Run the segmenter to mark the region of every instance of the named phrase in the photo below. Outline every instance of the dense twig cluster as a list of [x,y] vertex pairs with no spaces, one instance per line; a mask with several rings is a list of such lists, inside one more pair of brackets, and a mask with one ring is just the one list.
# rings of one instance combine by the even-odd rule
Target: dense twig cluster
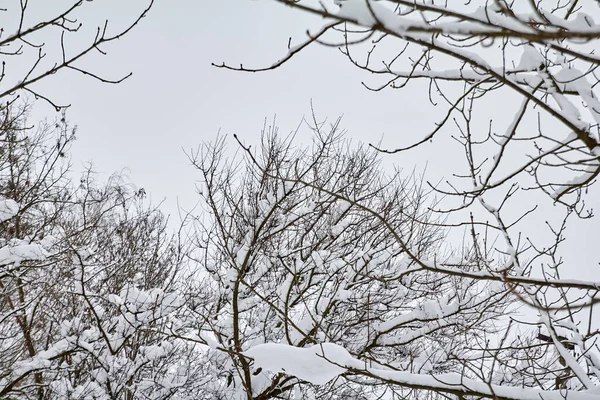
[[156,209],[147,206],[143,190],[134,190],[117,176],[104,185],[99,184],[91,170],[84,174],[77,186],[70,179],[67,153],[75,134],[65,121],[35,129],[23,126],[26,109],[3,109],[0,160],[0,341],[0,397],[9,399],[86,398],[128,399],[146,397],[166,400],[183,388],[193,386],[193,364],[185,362],[192,344],[176,340],[177,319],[184,307],[179,276],[183,271],[185,247],[167,233],[165,217]]
[[[394,234],[394,224],[385,227],[412,265],[401,273],[403,278],[424,272],[475,284],[498,284],[506,295],[537,310],[539,314],[537,341],[524,339],[525,325],[514,322],[504,327],[501,343],[480,342],[456,361],[467,368],[475,358],[481,363],[475,377],[459,370],[460,378],[448,377],[416,386],[441,393],[490,398],[580,398],[579,390],[594,392],[600,378],[598,325],[593,316],[600,284],[596,278],[588,281],[565,278],[571,267],[564,264],[564,249],[568,246],[567,227],[594,216],[585,199],[600,172],[600,105],[595,90],[600,59],[594,53],[600,34],[600,26],[593,21],[597,6],[594,2],[573,0],[525,2],[492,1],[481,3],[455,4],[445,1],[387,1],[343,0],[323,2],[276,0],[276,2],[326,19],[324,27],[296,46],[288,46],[288,54],[270,66],[256,69],[218,65],[231,70],[257,72],[279,68],[310,45],[319,44],[339,49],[352,65],[367,72],[382,83],[363,84],[368,90],[398,89],[429,90],[429,99],[436,112],[445,107],[441,117],[421,139],[405,139],[409,144],[394,150],[376,149],[386,153],[420,150],[422,144],[450,136],[464,155],[465,169],[458,169],[444,182],[429,188],[446,199],[432,209],[448,223],[434,224],[450,230],[467,228],[464,249],[453,258],[435,257],[431,259],[415,252],[402,234]],[[349,202],[386,225],[389,217],[369,204],[364,204],[309,177],[270,171],[273,176]],[[352,372],[407,389],[423,378],[392,373],[352,367]],[[537,219],[547,220],[536,232],[526,225]],[[530,387],[532,391],[510,392],[510,386]],[[573,392],[552,392],[570,388]],[[431,227],[431,221],[418,221]],[[592,252],[581,259],[595,256]]]

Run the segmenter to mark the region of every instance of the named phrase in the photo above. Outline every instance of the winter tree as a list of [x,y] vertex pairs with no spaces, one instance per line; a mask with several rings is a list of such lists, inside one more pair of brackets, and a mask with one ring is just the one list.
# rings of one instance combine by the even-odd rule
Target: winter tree
[[[477,343],[502,332],[498,326],[511,304],[510,293],[493,282],[474,283],[461,277],[420,268],[419,259],[452,259],[441,248],[440,222],[432,217],[421,180],[414,175],[384,174],[376,150],[352,146],[344,139],[337,122],[329,127],[315,120],[312,124],[315,133],[312,147],[295,147],[271,128],[264,132],[262,145],[255,151],[245,146],[244,162],[226,159],[223,140],[205,148],[191,156],[202,177],[199,191],[206,209],[198,223],[196,258],[208,271],[199,281],[196,293],[202,293],[201,307],[191,304],[206,351],[202,355],[214,379],[204,387],[204,398],[233,399],[304,398],[397,398],[415,395],[418,384],[398,388],[384,381],[374,382],[369,379],[369,370],[408,371],[415,374],[445,373],[470,367],[477,368],[480,360],[475,358],[470,366],[462,363]],[[355,356],[357,371],[351,371],[319,358],[323,351]],[[475,262],[476,255],[468,248],[462,256]]]
[[[292,62],[307,46],[326,44],[367,74],[366,90],[396,89],[399,96],[418,89],[428,93],[437,121],[423,121],[423,132],[402,136],[403,147],[389,149],[384,143],[371,146],[383,153],[419,152],[429,141],[444,146],[450,172],[441,183],[426,186],[440,200],[431,207],[432,214],[378,197],[404,182],[393,177],[387,182],[367,177],[366,194],[344,180],[360,176],[343,170],[359,165],[342,149],[312,153],[303,161],[283,162],[247,148],[256,173],[238,182],[232,171],[215,175],[213,164],[200,164],[211,190],[203,192],[217,217],[214,229],[203,236],[207,250],[205,263],[221,280],[221,318],[212,319],[215,347],[225,350],[223,365],[235,371],[232,382],[252,399],[274,390],[290,389],[295,381],[315,384],[308,389],[300,385],[295,398],[321,397],[324,390],[345,398],[412,398],[593,399],[600,395],[600,326],[595,312],[599,299],[598,257],[594,247],[576,256],[568,250],[585,239],[578,231],[593,221],[593,204],[598,201],[596,179],[600,171],[600,105],[595,90],[600,59],[594,54],[600,38],[598,2],[573,0],[524,2],[490,1],[483,2],[338,0],[324,2],[273,0],[326,21],[318,31],[308,31],[307,39],[288,45],[287,53],[278,61],[263,67],[216,65],[238,71],[268,71]],[[296,216],[310,220],[314,235],[302,233],[300,243],[276,242],[268,252],[260,247],[277,239]],[[293,211],[297,194],[316,198],[307,215]],[[277,265],[289,270],[286,278],[266,278]],[[433,228],[440,237],[431,246],[420,246]],[[332,205],[327,218],[318,214],[327,198]],[[348,222],[329,224],[320,238],[317,228],[331,220]],[[246,194],[229,195],[227,181]],[[449,239],[456,230],[464,238],[459,245]],[[273,330],[269,317],[280,320],[281,331]],[[326,280],[301,278],[304,272],[321,276]],[[314,168],[319,159],[327,160],[324,167]],[[271,189],[255,189],[261,181]],[[420,229],[407,229],[407,220]],[[249,193],[265,193],[252,200]],[[249,229],[239,229],[241,219]],[[290,259],[290,250],[300,254]]]
[[167,232],[165,216],[156,209],[148,206],[144,190],[136,190],[117,175],[102,185],[89,170],[76,185],[70,177],[68,151],[75,134],[66,122],[30,128],[26,121],[27,109],[12,105],[3,109],[0,123],[0,399],[141,399],[194,398],[192,388],[202,380],[194,376],[194,363],[188,359],[195,343],[176,339],[184,309],[182,285],[186,251],[181,242]]

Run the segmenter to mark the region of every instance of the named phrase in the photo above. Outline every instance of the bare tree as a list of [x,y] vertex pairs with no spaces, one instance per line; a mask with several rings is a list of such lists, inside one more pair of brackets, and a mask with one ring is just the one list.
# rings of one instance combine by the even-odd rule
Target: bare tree
[[191,156],[202,177],[201,194],[207,217],[198,221],[198,263],[206,267],[207,275],[199,282],[197,291],[213,298],[202,307],[194,307],[202,338],[211,349],[202,354],[214,379],[205,389],[205,397],[225,399],[316,398],[399,398],[410,395],[413,388],[394,388],[386,382],[366,382],[364,373],[349,371],[336,379],[305,375],[269,370],[253,363],[254,351],[263,344],[276,343],[299,349],[330,343],[342,346],[364,365],[423,374],[440,373],[468,368],[471,363],[461,364],[471,347],[498,332],[497,323],[509,309],[509,292],[488,283],[474,284],[459,277],[421,269],[416,259],[450,260],[453,255],[442,250],[442,235],[425,199],[425,191],[418,176],[405,177],[398,171],[389,176],[384,173],[376,151],[360,147],[354,148],[343,138],[337,122],[329,128],[315,120],[312,124],[315,135],[311,148],[297,148],[292,145],[292,137],[281,139],[274,128],[264,131],[261,145],[256,151],[241,144],[245,152],[245,162],[226,160],[224,140],[208,146]]
[[[44,16],[44,8],[27,0],[22,0],[5,3],[0,10],[0,23],[2,27],[0,34],[0,53],[3,59],[0,69],[0,103],[4,104],[13,102],[23,93],[45,100],[59,111],[66,106],[54,103],[50,96],[40,92],[38,84],[52,75],[64,70],[82,74],[106,83],[118,83],[129,77],[131,73],[116,78],[104,77],[99,72],[87,69],[81,62],[92,53],[106,55],[106,46],[127,34],[146,16],[153,4],[153,0],[144,1],[138,14],[133,16],[130,22],[124,26],[113,26],[108,19],[100,22],[99,26],[92,26],[98,22],[81,20],[81,12],[88,12],[88,19],[95,13],[86,9],[93,7],[97,1],[83,0],[69,1],[64,4],[52,5],[56,9]],[[79,41],[89,36],[89,42],[82,46]]]
[[[365,85],[368,90],[405,89],[427,91],[434,110],[446,107],[440,119],[418,137],[405,138],[406,145],[394,150],[377,145],[379,151],[396,154],[407,151],[420,151],[423,143],[451,137],[465,156],[445,182],[429,187],[445,199],[433,208],[445,232],[459,229],[468,234],[452,258],[429,257],[416,251],[408,236],[391,225],[385,227],[394,235],[394,244],[406,254],[413,266],[401,274],[405,277],[427,273],[458,280],[464,286],[485,284],[535,310],[539,317],[524,324],[515,319],[496,326],[498,333],[472,341],[470,349],[455,360],[462,370],[452,370],[453,374],[419,373],[403,367],[360,366],[351,348],[347,349],[353,357],[336,362],[347,372],[367,378],[368,385],[385,382],[389,388],[416,389],[414,398],[421,398],[426,390],[454,398],[585,399],[596,396],[600,379],[599,327],[594,315],[600,283],[590,275],[590,280],[566,278],[574,268],[572,255],[566,253],[569,243],[582,240],[576,233],[566,234],[566,230],[594,217],[588,199],[600,170],[600,103],[594,90],[598,81],[597,70],[600,60],[594,53],[600,38],[600,26],[593,22],[598,13],[595,2],[578,0],[522,2],[492,1],[481,3],[456,4],[446,1],[388,1],[344,0],[319,2],[274,0],[282,4],[326,19],[325,25],[302,42],[290,47],[284,58],[265,68],[232,67],[225,64],[216,66],[241,71],[267,71],[282,66],[309,45],[322,44],[339,49],[352,65],[369,73],[374,81]],[[360,206],[361,202],[320,182],[318,177],[298,174],[294,177],[272,169],[268,173],[284,182],[305,186]],[[592,249],[580,258],[597,276],[597,253]],[[366,203],[362,209],[385,225],[390,216]],[[389,356],[384,352],[376,358],[377,362]],[[534,231],[527,225],[532,223],[539,224]]]
[[181,295],[185,250],[181,242],[167,233],[165,216],[156,209],[147,205],[144,190],[135,190],[117,176],[104,185],[99,184],[89,170],[75,186],[69,175],[68,150],[74,135],[66,122],[34,129],[24,125],[27,110],[13,105],[5,109],[2,118],[0,168],[0,398],[15,399],[167,399],[181,393],[194,399],[194,363],[189,359],[194,343],[177,339],[184,307]]

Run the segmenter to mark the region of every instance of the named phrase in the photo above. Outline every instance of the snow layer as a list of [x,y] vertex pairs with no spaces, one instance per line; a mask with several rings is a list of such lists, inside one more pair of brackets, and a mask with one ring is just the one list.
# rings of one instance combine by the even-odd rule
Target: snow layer
[[13,217],[18,213],[19,208],[18,204],[14,200],[5,198],[0,196],[0,222],[3,222]]
[[324,343],[305,348],[300,348],[283,344],[271,343],[264,343],[251,348],[243,354],[254,360],[254,366],[276,373],[283,372],[314,384],[321,385],[325,384],[346,371],[346,369],[335,364],[344,365],[352,359],[351,355],[341,346],[330,343]]
[[349,369],[357,371],[364,371],[366,375],[386,380],[407,387],[460,391],[470,395],[498,396],[502,398],[518,400],[591,400],[600,398],[600,393],[595,389],[587,391],[544,390],[535,388],[524,388],[491,384],[481,381],[477,381],[455,373],[446,373],[437,375],[412,373],[405,371],[397,371],[368,367],[361,361],[352,357],[343,347],[332,343],[324,343],[307,348],[300,348],[283,344],[267,343],[253,347],[243,354],[254,360],[254,365],[275,373],[282,372],[317,385],[324,385]]

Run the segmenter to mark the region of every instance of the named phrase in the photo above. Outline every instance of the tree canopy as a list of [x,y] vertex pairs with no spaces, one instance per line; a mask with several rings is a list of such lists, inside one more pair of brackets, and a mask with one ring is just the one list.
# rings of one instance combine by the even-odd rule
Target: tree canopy
[[[396,90],[398,96],[409,96],[417,89],[428,96],[432,109],[417,131],[404,132],[402,148],[387,148],[385,141],[363,145],[347,139],[341,120],[321,120],[315,110],[298,129],[311,130],[311,142],[299,143],[296,130],[286,136],[265,122],[259,143],[220,137],[187,154],[195,173],[198,203],[173,229],[168,217],[123,175],[101,180],[91,168],[76,178],[71,170],[70,151],[76,131],[64,113],[52,122],[28,123],[29,107],[20,94],[27,93],[60,109],[50,95],[41,94],[35,85],[61,70],[71,70],[106,82],[119,83],[77,66],[77,61],[133,30],[153,4],[145,4],[127,26],[112,31],[109,22],[100,25],[88,47],[70,52],[67,39],[82,32],[75,16],[88,2],[79,1],[48,18],[30,24],[27,0],[5,12],[16,12],[21,22],[1,33],[0,47],[8,59],[34,60],[28,70],[5,64],[0,81],[0,399],[438,399],[591,400],[600,396],[600,322],[595,315],[599,301],[598,256],[594,247],[572,255],[572,244],[586,240],[578,229],[593,223],[600,168],[600,107],[596,93],[598,59],[594,52],[600,39],[597,3],[576,0],[515,2],[499,1],[455,3],[446,1],[360,0],[271,0],[324,20],[323,27],[298,43],[289,42],[283,58],[258,68],[217,64],[236,73],[272,71],[294,61],[309,46],[326,45],[368,76],[361,90]],[[428,160],[441,154],[448,174],[435,183],[409,165],[391,169],[387,163],[408,151]],[[56,39],[60,50],[33,40],[46,31]],[[443,147],[439,154],[424,148],[429,145]],[[57,61],[45,63],[51,53]]]

